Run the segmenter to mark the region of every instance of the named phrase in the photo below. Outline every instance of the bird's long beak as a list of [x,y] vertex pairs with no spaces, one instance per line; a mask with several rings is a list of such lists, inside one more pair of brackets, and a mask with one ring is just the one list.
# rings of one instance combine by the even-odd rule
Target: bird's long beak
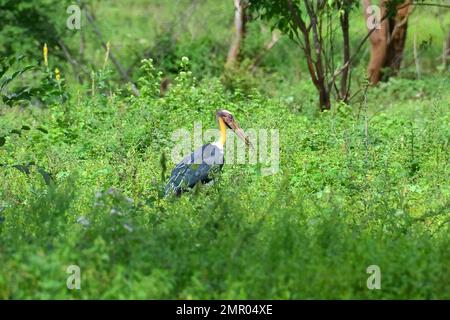
[[253,150],[254,148],[248,137],[244,132],[237,122],[234,119],[230,120],[226,119],[225,121],[227,125],[231,128],[240,139],[244,141],[246,145],[251,147]]

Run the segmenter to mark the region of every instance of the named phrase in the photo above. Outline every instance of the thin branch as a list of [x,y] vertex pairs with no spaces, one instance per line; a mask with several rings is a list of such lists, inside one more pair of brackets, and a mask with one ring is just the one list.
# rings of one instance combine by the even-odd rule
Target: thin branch
[[[352,63],[356,57],[366,41],[369,39],[373,32],[377,30],[376,28],[372,28],[360,42],[356,49],[355,53],[351,56],[347,63],[346,63],[337,70],[334,74],[330,82],[334,82],[339,75]],[[398,7],[397,6],[397,10],[404,8],[408,6],[418,5],[427,6],[437,6],[450,8],[450,5],[444,5],[429,3],[408,2],[408,3],[402,5]],[[388,18],[388,14],[387,13],[380,19],[379,23],[383,22],[384,20]]]
[[[413,2],[410,4],[415,5],[428,6],[437,7],[441,7],[450,9],[450,5],[435,3],[429,3],[417,2]],[[399,7],[399,9],[404,7],[406,6],[401,6],[403,7]]]
[[[75,60],[67,47],[61,39],[57,40],[58,45],[62,50],[66,58],[71,65],[75,74],[76,75],[80,73],[80,71],[84,73],[85,75],[89,76],[89,72],[84,66],[80,64]],[[82,78],[78,76],[78,80],[82,83]]]
[[[110,50],[109,55],[109,56],[111,60],[115,66],[123,80],[129,81],[131,85],[131,89],[134,95],[139,96],[139,91],[133,82],[131,78],[115,56]],[[101,32],[98,28],[96,24],[95,19],[91,14],[87,8],[85,10],[86,16],[88,20],[91,24],[102,46],[106,51],[107,49],[107,45],[105,41],[103,40],[103,36]]]
[[[304,42],[303,50],[304,50],[310,75],[312,80],[316,87],[318,86],[318,82],[316,74],[311,56],[311,47],[309,39],[309,33],[304,22],[298,14],[293,5],[292,0],[287,0],[288,7],[294,19],[293,20],[302,33],[303,34]],[[298,38],[298,33],[297,36]]]
[[251,71],[254,72],[258,66],[259,66],[263,59],[272,48],[273,48],[280,38],[280,34],[273,32],[272,31],[272,36],[271,40],[267,43],[261,51],[259,55],[255,58],[250,68]]

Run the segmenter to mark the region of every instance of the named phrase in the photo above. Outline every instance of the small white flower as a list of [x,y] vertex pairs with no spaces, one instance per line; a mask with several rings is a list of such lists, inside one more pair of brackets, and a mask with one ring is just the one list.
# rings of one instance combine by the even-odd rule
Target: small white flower
[[125,197],[125,199],[128,203],[132,204],[130,203],[133,203],[133,199],[129,198],[130,197]]
[[128,224],[124,224],[123,226],[127,231],[132,232],[133,232],[133,228],[129,225]]
[[112,208],[110,212],[111,215],[117,215],[121,216],[122,214],[120,211],[115,208]]
[[86,218],[82,216],[81,216],[77,219],[77,223],[79,223],[85,227],[88,227],[90,224],[89,220]]

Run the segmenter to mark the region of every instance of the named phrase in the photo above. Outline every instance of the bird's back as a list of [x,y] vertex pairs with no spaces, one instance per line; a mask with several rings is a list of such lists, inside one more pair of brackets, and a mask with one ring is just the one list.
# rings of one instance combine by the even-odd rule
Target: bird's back
[[172,193],[179,195],[183,191],[189,188],[193,188],[198,183],[207,183],[214,179],[214,174],[220,171],[223,165],[224,158],[223,155],[223,149],[220,148],[215,144],[208,143],[199,148],[189,155],[182,159],[172,171],[171,176],[166,186],[166,191],[165,189],[166,196]]

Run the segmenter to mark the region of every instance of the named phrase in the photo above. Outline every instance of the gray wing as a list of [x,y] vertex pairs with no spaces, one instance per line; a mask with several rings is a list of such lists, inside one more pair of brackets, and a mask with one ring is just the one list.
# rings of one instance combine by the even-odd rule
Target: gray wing
[[185,190],[189,188],[193,188],[198,182],[202,183],[206,183],[212,180],[216,174],[220,171],[223,165],[223,151],[213,144],[205,144],[190,155],[185,157],[172,171],[171,176],[166,186],[166,191],[165,189],[166,196],[172,193],[179,195]]

